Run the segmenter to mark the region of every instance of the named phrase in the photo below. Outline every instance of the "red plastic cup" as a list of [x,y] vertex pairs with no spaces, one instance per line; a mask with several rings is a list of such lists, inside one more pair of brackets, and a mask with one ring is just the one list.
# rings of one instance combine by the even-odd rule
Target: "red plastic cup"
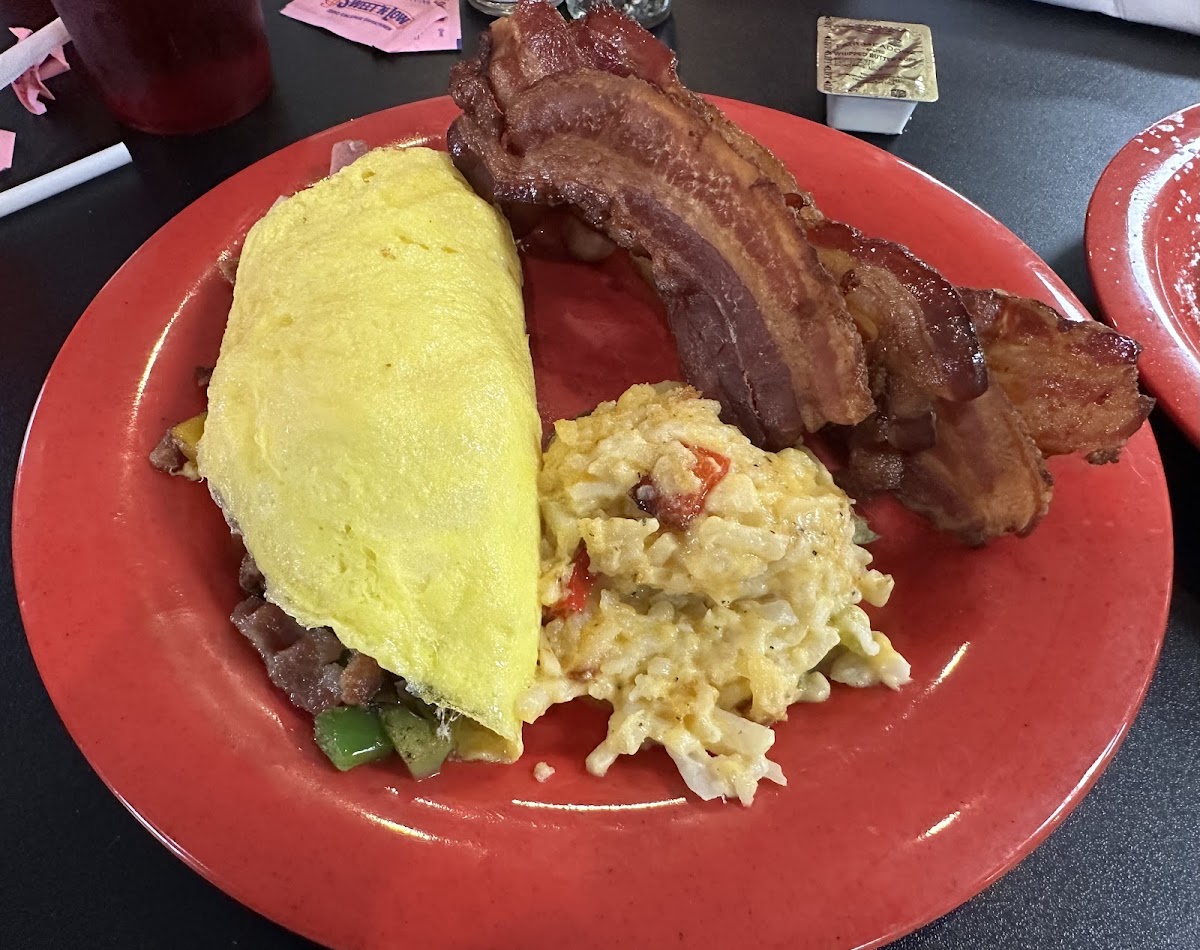
[[270,61],[260,0],[54,0],[54,5],[72,37],[75,50],[111,112],[122,123],[143,131],[161,134],[198,132],[221,126],[246,114],[264,99],[271,85]]

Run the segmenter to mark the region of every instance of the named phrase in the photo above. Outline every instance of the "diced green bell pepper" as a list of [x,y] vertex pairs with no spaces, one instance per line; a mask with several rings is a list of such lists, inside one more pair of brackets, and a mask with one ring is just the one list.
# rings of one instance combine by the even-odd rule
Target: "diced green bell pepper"
[[377,713],[372,709],[354,706],[339,706],[317,714],[314,718],[314,735],[316,743],[337,769],[345,771],[364,763],[382,759],[392,754],[393,746],[383,728]]
[[421,779],[437,774],[452,748],[452,740],[448,737],[439,736],[437,722],[422,716],[408,708],[399,705],[383,707],[379,712],[384,731],[415,779]]

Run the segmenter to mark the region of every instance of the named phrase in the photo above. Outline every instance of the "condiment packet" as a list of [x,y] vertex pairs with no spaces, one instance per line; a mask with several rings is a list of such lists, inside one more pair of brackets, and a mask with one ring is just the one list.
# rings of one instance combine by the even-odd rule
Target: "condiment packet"
[[[36,115],[45,114],[47,108],[41,97],[51,100],[55,98],[43,81],[70,70],[62,45],[51,47],[45,58],[31,66],[12,82],[12,88],[22,106],[29,112]],[[0,129],[0,171],[7,171],[12,165],[16,134],[10,130]],[[10,27],[8,31],[17,37],[17,42],[21,43],[33,35],[34,31],[21,27]]]
[[902,131],[917,102],[936,101],[938,94],[931,33],[927,25],[825,16],[818,19],[817,70],[818,87],[827,95],[827,121],[831,126],[850,130],[896,134]]
[[16,136],[14,132],[0,128],[0,171],[8,170],[12,165]]
[[350,40],[388,52],[406,52],[459,49],[461,45],[461,29],[458,0],[393,0],[385,3],[372,0],[293,0],[279,11],[286,16],[324,29]]
[[[51,100],[55,98],[43,81],[70,70],[70,66],[67,62],[62,45],[52,49],[47,57],[39,64],[32,66],[13,82],[12,87],[18,99],[28,112],[39,115],[46,113],[46,106],[39,97]],[[10,27],[8,31],[17,37],[18,43],[27,39],[34,31],[21,27]]]

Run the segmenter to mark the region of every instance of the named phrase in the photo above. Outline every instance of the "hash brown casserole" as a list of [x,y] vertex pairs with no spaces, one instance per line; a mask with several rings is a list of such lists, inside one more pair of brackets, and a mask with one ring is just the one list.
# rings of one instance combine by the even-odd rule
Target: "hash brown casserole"
[[860,603],[883,606],[892,591],[892,578],[868,567],[872,555],[854,542],[856,517],[847,498],[818,459],[803,448],[766,453],[718,417],[719,405],[686,386],[638,385],[580,419],[560,421],[544,456],[539,482],[543,525],[540,597],[545,613],[536,683],[519,705],[522,717],[532,723],[552,705],[586,695],[613,705],[606,739],[586,758],[589,771],[602,777],[619,755],[636,753],[648,741],[663,744],[690,789],[703,799],[736,797],[749,806],[761,779],[786,784],[781,768],[766,756],[776,737],[768,725],[784,719],[792,702],[822,702],[830,696],[830,680],[861,687],[881,683],[896,689],[909,679],[909,664],[872,625]]

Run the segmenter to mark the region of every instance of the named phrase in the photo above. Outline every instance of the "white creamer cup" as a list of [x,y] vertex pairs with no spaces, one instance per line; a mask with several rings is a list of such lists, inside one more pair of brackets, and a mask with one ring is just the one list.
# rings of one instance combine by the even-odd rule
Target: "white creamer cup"
[[833,128],[850,131],[897,135],[903,131],[917,104],[915,100],[906,100],[826,94],[826,123]]

